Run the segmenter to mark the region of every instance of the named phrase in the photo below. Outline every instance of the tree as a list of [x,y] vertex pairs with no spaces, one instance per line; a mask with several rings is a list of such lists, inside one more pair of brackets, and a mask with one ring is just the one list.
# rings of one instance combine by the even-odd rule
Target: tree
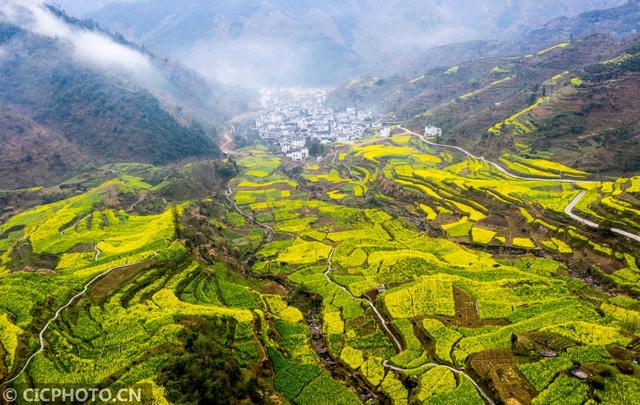
[[232,319],[201,319],[192,327],[183,333],[184,348],[180,353],[171,357],[159,371],[158,382],[164,386],[171,402],[176,403],[201,404],[233,404],[246,402],[247,397],[251,398],[251,403],[259,403],[263,402],[259,384],[255,378],[245,378],[243,372],[233,354],[232,346],[235,333],[236,322]]
[[315,139],[310,139],[308,140],[307,141],[307,147],[309,151],[310,156],[315,156],[313,157],[322,156],[326,153],[326,151],[325,147],[319,140]]

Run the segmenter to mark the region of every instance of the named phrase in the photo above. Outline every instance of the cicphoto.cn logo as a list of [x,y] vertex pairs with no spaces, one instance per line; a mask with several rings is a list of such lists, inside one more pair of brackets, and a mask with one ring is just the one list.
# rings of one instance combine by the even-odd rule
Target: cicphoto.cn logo
[[139,387],[116,389],[105,389],[82,387],[42,387],[40,388],[27,388],[22,390],[18,390],[13,388],[4,388],[2,392],[2,398],[6,404],[28,404],[32,403],[41,404],[118,404],[142,404],[146,402],[144,398],[149,398],[146,394],[144,387]]

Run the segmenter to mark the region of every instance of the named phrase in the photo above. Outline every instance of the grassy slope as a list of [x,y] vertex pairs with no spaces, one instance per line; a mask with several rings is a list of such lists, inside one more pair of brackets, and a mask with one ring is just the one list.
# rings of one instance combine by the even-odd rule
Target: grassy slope
[[[111,74],[104,73],[74,62],[69,50],[61,42],[29,34],[9,25],[0,25],[0,41],[9,53],[0,63],[0,101],[5,120],[16,121],[14,130],[3,131],[3,144],[7,146],[4,154],[2,188],[15,188],[32,186],[48,177],[48,183],[53,184],[91,164],[134,161],[161,164],[193,156],[215,156],[219,151],[201,127],[183,122],[166,110],[152,94]],[[38,140],[44,132],[52,145],[52,150],[46,150]],[[23,161],[35,162],[29,171],[19,170]]]
[[[578,277],[586,269],[620,293],[638,290],[630,280],[640,274],[635,259],[637,247],[576,227],[561,211],[581,187],[504,179],[484,163],[467,160],[421,146],[415,138],[405,135],[340,149],[340,160],[333,167],[330,156],[318,165],[306,165],[296,179],[286,175],[291,165],[256,149],[237,161],[242,173],[230,183],[240,209],[277,231],[270,243],[267,230],[235,212],[222,196],[179,202],[175,210],[162,203],[150,212],[127,211],[132,197],[147,194],[151,200],[191,178],[180,176],[152,186],[139,177],[122,176],[74,197],[19,213],[0,227],[3,274],[0,278],[0,340],[3,350],[3,374],[14,374],[37,345],[35,333],[47,318],[90,278],[117,264],[153,260],[106,276],[65,312],[46,334],[47,345],[17,382],[19,386],[57,381],[118,386],[150,381],[156,400],[208,394],[190,391],[189,384],[160,386],[178,377],[164,367],[167,360],[194,349],[188,338],[194,333],[212,333],[219,344],[225,366],[242,374],[231,395],[240,399],[275,395],[295,403],[358,403],[352,383],[343,386],[324,365],[325,358],[318,355],[305,317],[319,324],[330,356],[361,375],[363,384],[400,404],[412,400],[428,403],[481,403],[477,392],[466,379],[455,379],[445,367],[425,368],[409,373],[419,384],[409,392],[402,383],[404,372],[385,372],[383,358],[408,369],[431,362],[471,368],[482,383],[494,387],[504,401],[508,385],[519,399],[600,395],[611,403],[622,403],[612,386],[625,383],[627,395],[635,398],[639,380],[616,371],[615,365],[634,352],[637,300],[608,295],[568,274],[566,263]],[[594,201],[637,195],[636,179],[593,186]],[[368,294],[403,343],[399,354],[362,294]],[[576,363],[605,384],[601,391],[567,374]],[[536,353],[547,349],[559,352],[557,359],[543,361]],[[250,278],[243,270],[245,260],[257,251]],[[218,327],[203,329],[202,319],[216,320]],[[387,290],[376,296],[372,290],[383,283]],[[332,273],[325,275],[329,254],[332,258]],[[103,251],[96,262],[93,246]],[[502,371],[493,374],[483,364]],[[318,297],[317,307],[308,298]]]
[[[416,131],[421,131],[425,125],[435,125],[444,129],[444,141],[461,145],[497,160],[505,150],[533,157],[531,151],[545,152],[539,156],[554,156],[555,160],[585,170],[609,173],[634,172],[639,160],[630,152],[637,149],[637,75],[631,61],[626,59],[626,65],[615,65],[621,55],[627,58],[636,52],[633,47],[637,40],[617,42],[600,34],[581,38],[572,43],[560,42],[544,49],[539,48],[526,55],[510,57],[487,57],[456,65],[433,69],[415,77],[355,81],[332,95],[338,104],[347,100],[374,106],[400,120]],[[496,137],[497,132],[507,136]],[[599,62],[615,61],[604,65]],[[571,80],[578,76],[581,81]]]

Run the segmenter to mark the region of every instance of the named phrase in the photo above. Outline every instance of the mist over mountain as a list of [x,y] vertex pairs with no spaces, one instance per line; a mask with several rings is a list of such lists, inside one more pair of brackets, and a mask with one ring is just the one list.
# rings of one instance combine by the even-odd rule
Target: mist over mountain
[[68,403],[355,405],[474,405],[640,405],[640,0],[56,0],[0,0],[0,390],[3,404],[37,402]]
[[91,17],[112,30],[120,32],[151,49],[177,58],[206,76],[223,82],[247,85],[335,84],[358,74],[375,72],[381,74],[392,73],[430,48],[439,45],[479,39],[507,39],[561,16],[571,17],[588,10],[624,5],[625,0],[517,1],[493,0],[481,3],[467,0],[444,1],[356,0],[351,1],[287,0],[195,1],[147,0],[74,2],[70,0],[61,0],[60,4],[71,12]]
[[163,58],[159,58],[120,37],[113,36],[90,22],[73,19],[56,9],[35,1],[9,1],[0,5],[0,108],[2,112],[0,139],[4,145],[0,167],[5,174],[0,181],[0,187],[25,187],[59,181],[87,167],[112,162],[146,162],[160,164],[195,156],[216,156],[219,151],[213,140],[217,127],[237,113],[247,110],[243,97],[224,87],[210,83],[195,73]]

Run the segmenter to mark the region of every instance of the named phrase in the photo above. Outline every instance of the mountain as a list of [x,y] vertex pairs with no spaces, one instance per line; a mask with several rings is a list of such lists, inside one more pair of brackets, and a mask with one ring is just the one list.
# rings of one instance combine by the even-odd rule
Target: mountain
[[[417,130],[427,125],[435,125],[443,128],[447,142],[468,146],[483,156],[497,158],[505,151],[527,157],[536,157],[541,154],[580,169],[604,173],[637,172],[640,166],[637,155],[639,126],[637,80],[637,41],[621,43],[603,35],[593,35],[570,44],[566,43],[517,58],[485,59],[459,65],[455,73],[450,70],[431,80],[424,80],[428,88],[413,97],[408,97],[397,104],[396,110],[399,117],[408,121],[408,125]],[[443,78],[447,76],[457,76],[458,81]],[[434,84],[438,77],[442,78],[442,84]]]
[[[549,20],[563,15],[572,16],[584,11],[621,5],[624,0],[518,1],[490,0],[480,6],[469,0],[442,1],[434,0],[354,0],[350,1],[288,0],[195,1],[191,0],[130,0],[126,1],[112,1],[87,15],[114,31],[120,32],[155,51],[175,57],[201,73],[224,82],[259,85],[335,84],[361,73],[389,74],[400,69],[433,46],[475,40],[506,39],[540,25]],[[74,1],[61,1],[62,5],[80,12]],[[92,9],[100,6],[94,2]]]
[[[241,102],[236,106],[234,100],[243,100],[219,86],[209,84],[197,75],[169,61],[145,52],[122,38],[111,36],[90,22],[72,19],[56,9],[33,5],[23,7],[14,5],[0,7],[0,123],[3,130],[0,134],[2,145],[0,188],[16,188],[52,184],[92,166],[114,162],[144,162],[162,164],[187,158],[216,156],[219,152],[212,139],[216,124],[221,124],[236,110],[241,111]],[[224,108],[216,108],[227,94],[230,101]]]
[[0,114],[0,142],[3,146],[3,152],[0,156],[0,171],[3,175],[0,179],[1,188],[17,188],[33,186],[43,184],[49,184],[53,181],[61,179],[73,171],[75,167],[86,166],[91,162],[88,156],[80,152],[79,148],[60,133],[36,122],[30,114],[18,112],[17,108],[3,102]]
[[473,60],[491,57],[509,56],[534,52],[562,42],[571,41],[575,38],[583,38],[592,34],[603,33],[618,39],[628,38],[640,33],[640,8],[637,0],[632,0],[617,7],[600,9],[589,11],[572,16],[571,13],[552,19],[539,27],[522,29],[500,39],[483,39],[445,44],[430,48],[422,52],[413,60],[399,67],[396,73],[417,76],[432,68],[446,66],[451,66]]
[[120,32],[155,51],[170,55],[211,78],[228,83],[262,85],[277,83],[290,85],[303,82],[325,84],[334,80],[345,80],[355,74],[361,67],[362,59],[345,44],[342,30],[335,18],[325,10],[339,2],[312,2],[320,8],[307,9],[295,2],[275,2],[252,0],[244,0],[231,2],[217,1],[183,1],[162,0],[112,3],[89,16],[112,30]]
[[[640,29],[640,6],[637,0],[631,0],[618,7],[581,13],[573,17],[563,16],[550,21],[541,26],[530,29],[519,35],[514,35],[506,40],[480,40],[459,42],[441,45],[427,49],[395,71],[393,75],[384,75],[383,69],[374,73],[382,77],[376,81],[378,86],[371,86],[371,81],[366,78],[362,80],[351,80],[349,84],[338,87],[331,99],[340,109],[352,103],[364,107],[375,107],[380,110],[391,111],[408,96],[419,94],[421,88],[427,87],[430,75],[426,75],[427,81],[413,79],[422,77],[427,72],[432,73],[467,62],[493,58],[504,58],[533,53],[553,46],[559,43],[568,42],[594,34],[605,34],[620,41],[637,35]],[[446,76],[447,82],[458,82],[455,76]],[[359,83],[370,84],[362,87]]]
[[[640,40],[636,40],[632,46],[613,58],[589,65],[562,76],[555,85],[553,90],[528,112],[519,116],[513,123],[503,126],[499,136],[512,138],[517,151],[519,145],[527,145],[523,153],[534,151],[552,151],[555,157],[571,165],[593,172],[608,172],[637,173],[640,169],[640,96]],[[490,147],[494,139],[490,136],[485,144]]]
[[565,16],[552,20],[539,29],[533,30],[527,34],[531,43],[555,43],[569,40],[573,37],[582,37],[596,33],[604,33],[616,37],[627,37],[636,35],[640,33],[640,0],[629,0],[627,3],[619,7],[603,10],[596,10],[580,14],[570,18]]
[[[450,45],[428,52],[436,58],[422,57],[422,68],[411,74],[377,77],[367,76],[350,82],[329,94],[329,101],[336,109],[351,106],[376,109],[389,115],[391,119],[405,121],[413,130],[420,131],[427,125],[437,125],[445,130],[444,141],[465,146],[486,157],[499,158],[504,151],[530,156],[538,152],[547,153],[564,163],[592,172],[617,173],[636,172],[640,166],[635,151],[638,146],[638,114],[636,108],[639,99],[635,90],[636,75],[633,69],[636,27],[640,24],[640,3],[631,2],[617,8],[585,13],[570,19],[562,19],[564,29],[551,29],[558,24],[550,23],[532,31],[530,36],[506,42],[481,42]],[[471,60],[433,67],[433,59],[454,61],[454,55]],[[593,70],[612,71],[597,81],[591,80]],[[480,51],[487,51],[481,57],[471,58]],[[618,58],[625,63],[618,66]]]
[[[384,111],[392,111],[394,119],[404,120],[412,129],[419,131],[427,125],[435,125],[444,129],[445,142],[463,145],[486,157],[499,158],[504,150],[531,157],[537,152],[550,153],[556,160],[590,172],[623,173],[637,172],[640,168],[637,152],[639,124],[636,61],[637,49],[628,42],[617,42],[605,36],[597,35],[557,48],[515,58],[486,58],[457,65],[453,68],[432,69],[423,76],[409,80],[398,77],[387,79],[376,78],[356,81],[331,95],[335,105],[346,106],[349,100],[362,106],[376,105]],[[500,133],[489,131],[497,125]]]

